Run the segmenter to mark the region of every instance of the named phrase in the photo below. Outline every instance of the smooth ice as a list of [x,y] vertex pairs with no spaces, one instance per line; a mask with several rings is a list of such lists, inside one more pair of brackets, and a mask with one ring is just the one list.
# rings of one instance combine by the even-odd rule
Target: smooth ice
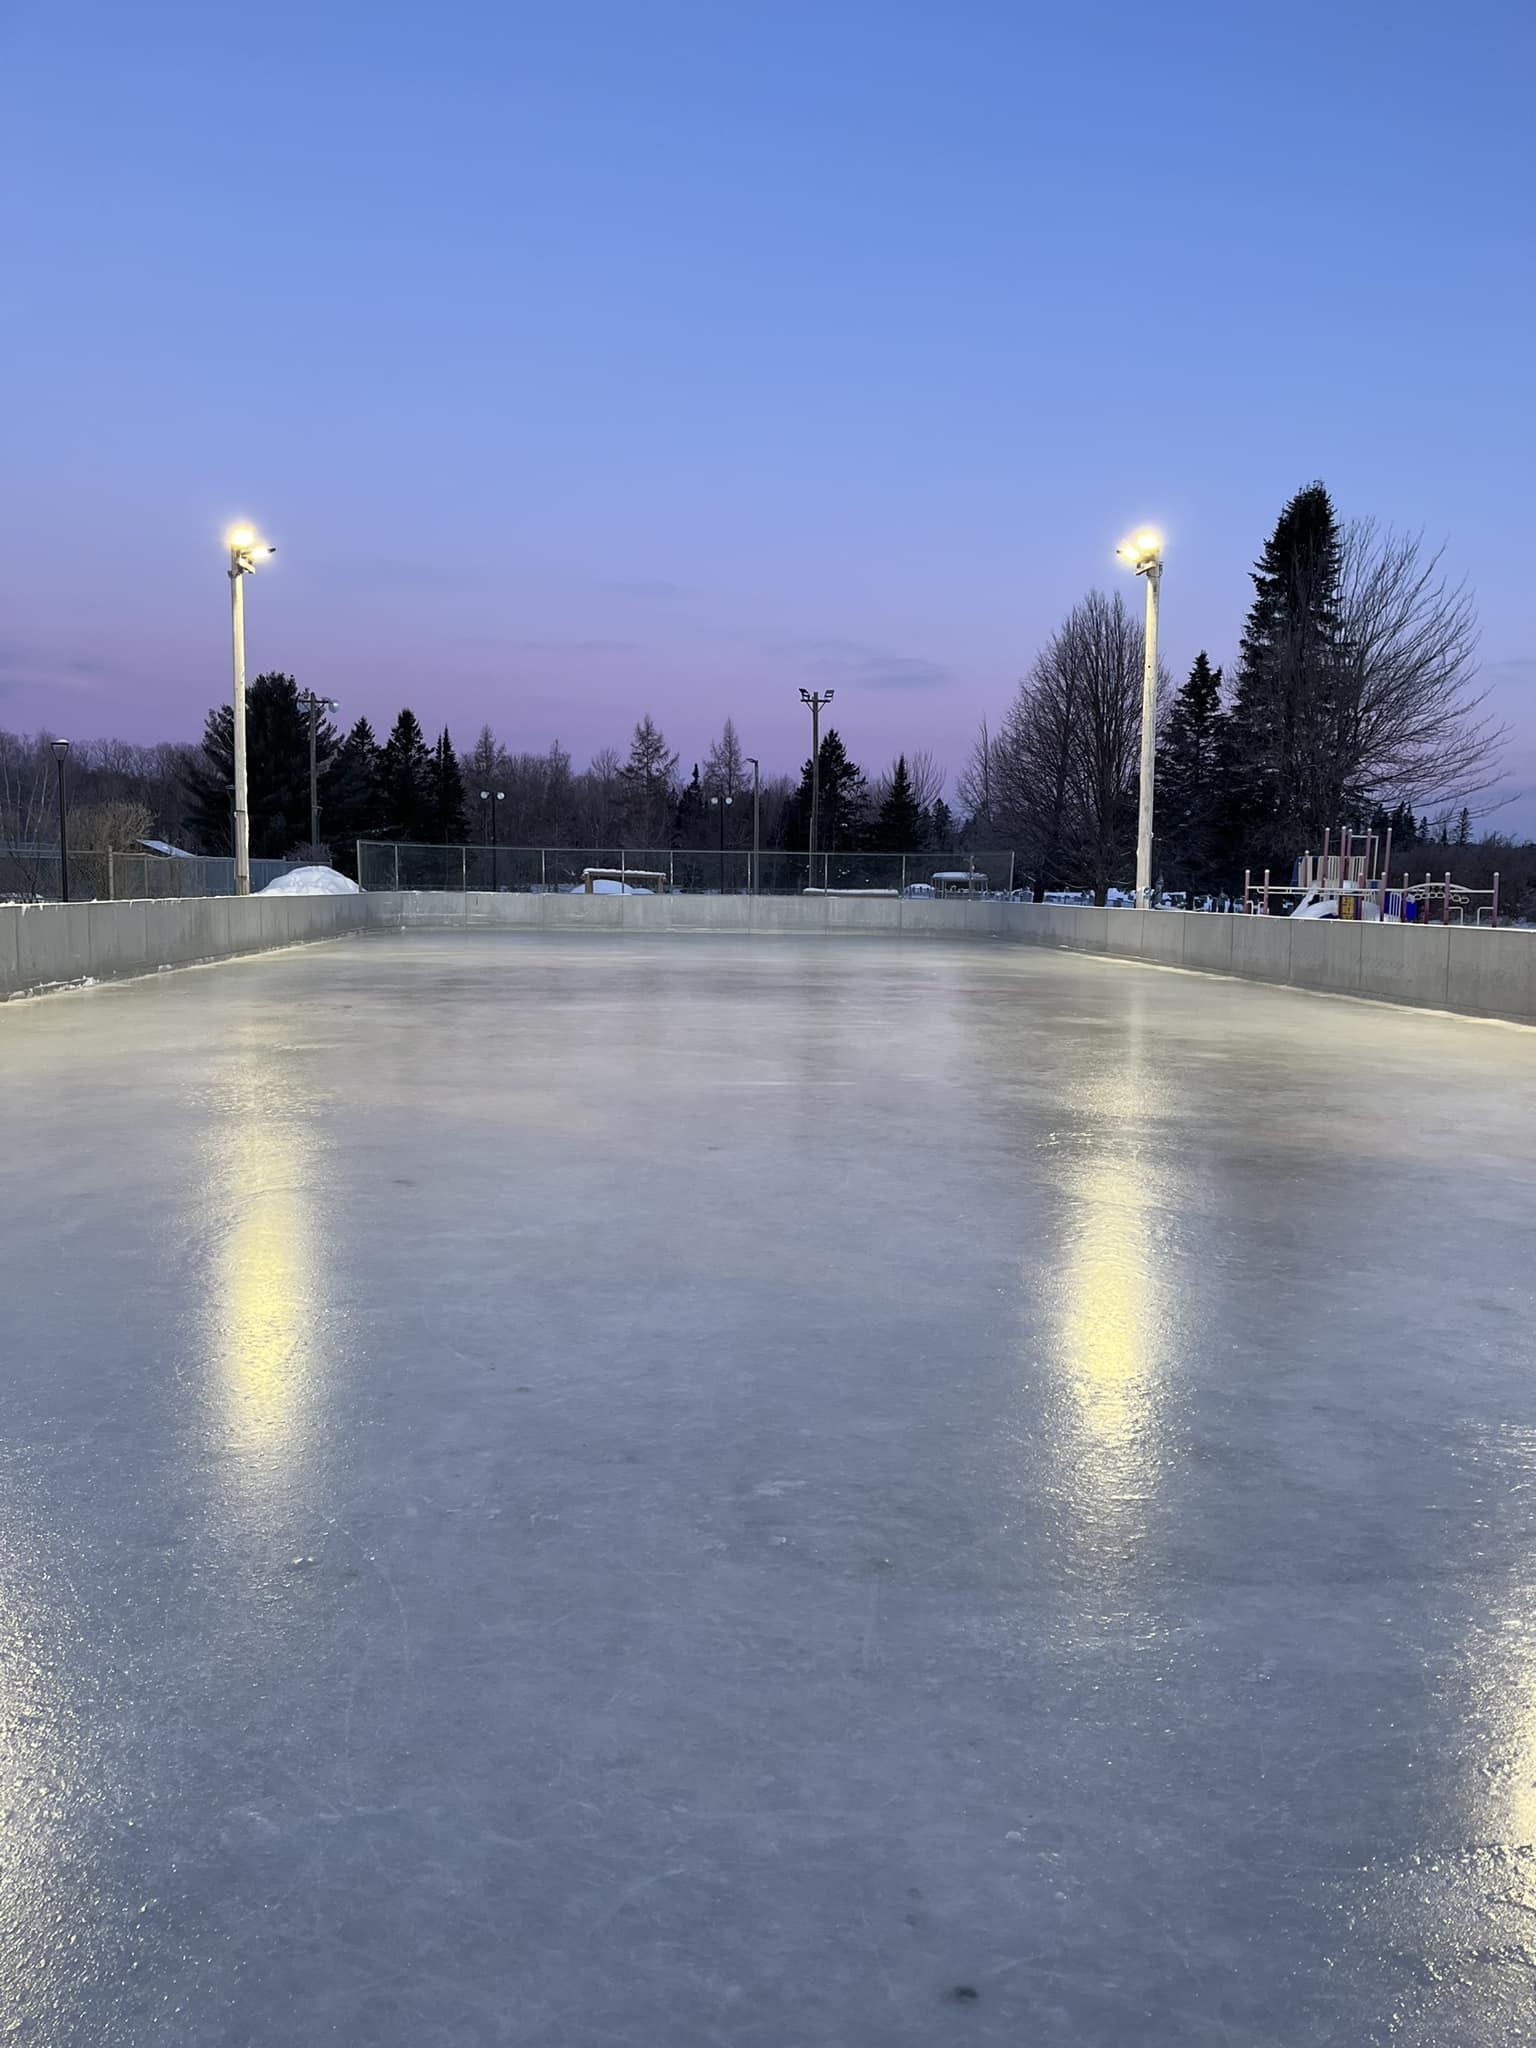
[[72,2048],[341,2042],[365,2048],[866,2048],[1516,2044],[1536,2016],[1536,1407],[1532,1348],[1536,1037],[1527,1031],[987,943],[416,934],[314,948],[0,1009],[3,1408],[0,1501],[0,2038]]

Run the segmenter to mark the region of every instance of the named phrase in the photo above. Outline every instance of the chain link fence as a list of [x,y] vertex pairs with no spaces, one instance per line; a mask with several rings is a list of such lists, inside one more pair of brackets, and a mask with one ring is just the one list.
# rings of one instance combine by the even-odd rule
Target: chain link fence
[[[175,856],[71,849],[68,858],[68,899],[75,901],[197,897],[234,895],[234,863],[231,857]],[[46,848],[0,848],[0,902],[58,901],[62,899],[60,857],[56,847]],[[281,860],[251,859],[251,890],[256,891],[300,863]]]
[[1006,852],[968,854],[855,852],[795,853],[726,849],[546,848],[360,841],[357,846],[357,877],[364,890],[450,892],[566,892],[583,888],[588,869],[622,880],[630,872],[665,875],[670,893],[802,895],[806,890],[873,891],[912,895],[1002,896],[1013,892],[1014,856]]

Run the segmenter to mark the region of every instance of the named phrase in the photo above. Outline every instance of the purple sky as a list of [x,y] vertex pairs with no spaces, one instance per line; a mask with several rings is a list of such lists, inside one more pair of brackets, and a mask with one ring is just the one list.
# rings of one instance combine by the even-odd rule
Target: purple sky
[[[1148,519],[1168,534],[1164,647],[1177,676],[1200,646],[1230,658],[1248,595],[1246,571],[1285,496],[1320,474],[1342,510],[1428,531],[1479,593],[1486,676],[1515,727],[1510,787],[1536,790],[1536,619],[1528,533],[1535,455],[1527,390],[1536,317],[1527,118],[1536,37],[1520,5],[1184,5],[1153,11],[885,0],[420,5],[283,0],[255,9],[22,5],[0,12],[0,143],[7,200],[0,724],[88,735],[192,736],[228,679],[221,531],[245,515],[281,548],[249,593],[251,669],[283,666],[384,727],[403,701],[466,744],[484,720],[511,746],[619,747],[648,708],[689,765],[729,713],[767,769],[795,767],[808,746],[800,684],[836,687],[835,722],[866,767],[924,745],[956,772],[982,714],[997,715],[1043,634],[1086,587],[1116,583],[1115,540]],[[1536,830],[1536,798],[1522,795],[1501,820]]]

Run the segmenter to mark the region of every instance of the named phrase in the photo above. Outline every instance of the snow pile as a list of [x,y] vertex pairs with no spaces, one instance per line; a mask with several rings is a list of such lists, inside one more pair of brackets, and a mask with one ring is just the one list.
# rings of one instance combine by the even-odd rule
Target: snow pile
[[[608,879],[594,879],[591,894],[606,895],[649,896],[654,892],[648,888]],[[566,892],[575,895],[587,893],[586,884],[577,884]]]
[[357,884],[329,867],[314,865],[293,869],[278,877],[256,893],[263,895],[298,896],[342,895],[361,893]]

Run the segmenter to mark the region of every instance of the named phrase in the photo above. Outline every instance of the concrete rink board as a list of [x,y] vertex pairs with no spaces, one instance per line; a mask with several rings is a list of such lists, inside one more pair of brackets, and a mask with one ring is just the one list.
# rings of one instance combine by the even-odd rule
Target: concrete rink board
[[0,1008],[5,1416],[0,1492],[0,2037],[58,2044],[716,2044],[874,2048],[879,2044],[1505,2044],[1529,2039],[1536,1916],[1536,1426],[1530,1253],[1536,1041],[1528,1031],[989,943],[597,932],[386,935]]

